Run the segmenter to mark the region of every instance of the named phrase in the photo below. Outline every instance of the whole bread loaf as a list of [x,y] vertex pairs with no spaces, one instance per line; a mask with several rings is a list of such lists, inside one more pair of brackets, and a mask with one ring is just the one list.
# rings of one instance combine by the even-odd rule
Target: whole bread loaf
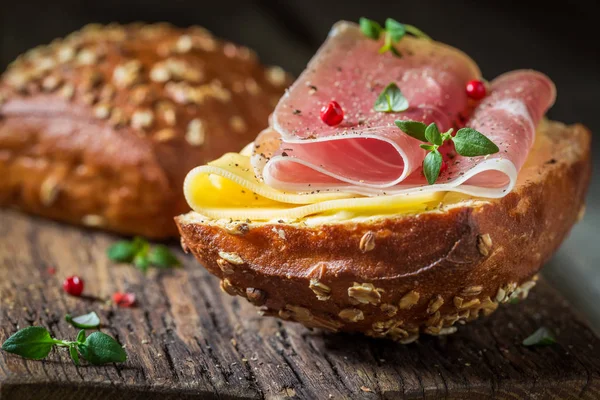
[[264,68],[250,49],[216,39],[201,27],[181,29],[165,24],[133,24],[124,26],[114,25],[89,25],[65,38],[33,49],[17,58],[0,79],[0,206],[8,206],[53,219],[130,234],[137,234],[155,238],[175,235],[177,231],[172,217],[189,210],[182,193],[182,181],[189,170],[228,151],[237,151],[253,139],[266,124],[270,113],[290,80],[279,67]]

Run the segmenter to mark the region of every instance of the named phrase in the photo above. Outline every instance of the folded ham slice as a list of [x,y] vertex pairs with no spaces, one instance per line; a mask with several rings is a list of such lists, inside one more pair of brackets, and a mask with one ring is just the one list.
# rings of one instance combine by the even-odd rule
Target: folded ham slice
[[[534,71],[517,71],[505,74],[492,82],[490,94],[474,109],[466,125],[483,133],[500,148],[500,152],[486,157],[453,157],[435,185],[428,185],[421,171],[425,151],[419,147],[420,142],[403,133],[393,122],[398,119],[435,122],[442,132],[452,127],[460,127],[460,118],[470,113],[464,86],[469,80],[479,78],[479,72],[473,61],[457,50],[429,40],[404,37],[396,47],[404,55],[401,59],[389,53],[377,54],[382,43],[365,38],[355,24],[343,22],[335,26],[328,39],[310,63],[305,71],[279,103],[271,119],[271,127],[260,134],[256,141],[252,162],[257,176],[273,188],[290,192],[340,191],[369,196],[429,191],[456,191],[484,197],[501,197],[511,190],[535,138],[535,127],[555,99],[554,85],[547,77]],[[409,102],[409,110],[398,113],[386,113],[373,111],[374,100],[390,82],[396,83]],[[319,120],[319,108],[331,100],[339,102],[346,113],[343,123],[331,128]]]
[[[311,190],[312,184],[320,182],[323,187],[344,184],[360,184],[371,187],[390,187],[403,180],[419,167],[424,156],[419,141],[403,134],[394,124],[395,119],[417,120],[428,123],[436,122],[441,129],[451,128],[467,106],[465,87],[467,82],[480,76],[479,68],[468,56],[456,49],[430,40],[405,37],[395,46],[404,56],[400,58],[390,53],[378,54],[384,40],[376,41],[364,36],[356,24],[342,21],[334,26],[327,40],[311,61],[307,68],[277,105],[271,120],[272,130],[257,139],[253,163],[258,175],[264,178],[267,184],[284,190],[301,191]],[[382,113],[373,110],[375,100],[390,82],[396,83],[409,102],[409,109],[401,113]],[[337,100],[345,111],[344,122],[331,128],[319,119],[320,108],[332,100]],[[272,141],[279,134],[284,144],[276,151],[272,153]]]

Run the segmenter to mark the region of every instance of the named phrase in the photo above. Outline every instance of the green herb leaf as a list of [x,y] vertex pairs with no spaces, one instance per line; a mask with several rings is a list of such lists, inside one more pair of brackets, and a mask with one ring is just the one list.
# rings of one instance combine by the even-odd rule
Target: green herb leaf
[[2,350],[27,358],[37,360],[45,358],[50,352],[53,346],[56,342],[45,328],[37,326],[32,326],[20,330],[8,338],[2,345]]
[[147,272],[149,265],[150,265],[147,254],[138,253],[134,258],[133,262],[134,266],[141,270],[143,272]]
[[452,139],[455,145],[456,152],[461,155],[469,157],[480,156],[497,153],[499,149],[494,143],[481,133],[471,128],[461,128]]
[[97,328],[100,324],[100,320],[98,316],[95,312],[91,312],[82,316],[73,317],[69,314],[65,315],[65,320],[72,325],[77,328],[84,329],[90,329]]
[[93,333],[86,338],[85,342],[79,345],[79,350],[83,358],[92,364],[97,365],[114,362],[125,362],[127,358],[127,355],[121,345],[113,338],[101,332],[98,331]]
[[442,145],[442,137],[436,124],[432,123],[426,128],[425,132],[425,136],[426,138],[429,142],[439,146]]
[[69,352],[72,359],[75,365],[78,366],[80,365],[78,350],[76,345],[70,345],[69,348]]
[[436,149],[427,154],[423,162],[423,171],[427,180],[430,185],[435,183],[440,173],[442,162],[442,157],[439,151]]
[[86,334],[85,330],[80,330],[77,336],[76,340],[78,343],[82,343],[84,342],[86,338]]
[[406,33],[405,25],[391,18],[387,18],[385,22],[385,29],[387,33],[390,36],[392,43],[397,43]]
[[423,142],[427,142],[428,141],[425,135],[425,131],[427,127],[424,123],[416,121],[410,121],[396,120],[395,122],[396,126],[402,130],[402,131],[410,136],[419,140]]
[[522,344],[525,346],[541,346],[550,345],[556,343],[556,340],[552,332],[548,328],[542,327],[537,330],[530,336],[523,340]]
[[384,89],[379,96],[378,96],[374,105],[374,110],[381,112],[401,112],[407,110],[409,106],[408,101],[401,92],[397,85],[394,83],[389,83]]
[[434,150],[435,149],[435,145],[423,144],[418,145],[423,149],[424,149],[428,151]]
[[119,241],[108,248],[107,253],[108,258],[113,261],[118,262],[131,262],[135,256],[138,250],[139,250],[135,241]]
[[158,245],[153,247],[148,254],[148,259],[149,263],[158,267],[163,268],[168,268],[180,265],[180,263],[176,256],[173,254],[169,248],[163,245]]
[[362,17],[359,20],[360,28],[362,33],[369,38],[377,40],[380,36],[383,30],[380,24],[372,20]]
[[414,26],[406,24],[404,24],[404,29],[405,27],[406,32],[416,37],[431,40],[431,37],[426,34],[422,31]]

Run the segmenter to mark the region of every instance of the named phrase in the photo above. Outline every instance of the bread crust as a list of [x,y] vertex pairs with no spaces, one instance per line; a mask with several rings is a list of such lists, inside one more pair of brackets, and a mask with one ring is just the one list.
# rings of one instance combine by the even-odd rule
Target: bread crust
[[180,29],[166,24],[113,26],[91,25],[49,45],[33,49],[18,58],[0,78],[0,177],[0,206],[10,206],[45,217],[102,228],[126,234],[137,234],[157,238],[177,235],[172,217],[188,210],[181,188],[183,180],[190,169],[230,151],[239,151],[267,124],[268,117],[290,79],[279,67],[264,68],[250,49],[216,39],[207,31],[198,27]]
[[553,254],[584,210],[584,199],[591,173],[590,148],[591,133],[581,125],[566,126],[556,122],[544,122],[543,135],[547,140],[523,168],[514,191],[501,199],[467,201],[414,215],[402,215],[365,221],[347,221],[305,226],[301,222],[292,224],[212,221],[194,212],[176,218],[184,250],[192,252],[201,264],[221,279],[221,286],[227,293],[242,296],[261,308],[262,313],[329,330],[362,332],[375,337],[386,337],[405,343],[415,340],[420,333],[438,335],[456,332],[455,323],[463,323],[491,313],[502,303],[517,298],[524,298],[535,283],[537,271]]

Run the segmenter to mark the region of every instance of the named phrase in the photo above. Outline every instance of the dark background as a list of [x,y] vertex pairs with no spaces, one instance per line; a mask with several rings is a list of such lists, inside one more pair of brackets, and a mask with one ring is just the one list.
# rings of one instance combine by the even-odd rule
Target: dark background
[[[545,2],[496,0],[462,1],[369,1],[301,0],[296,1],[250,0],[199,1],[189,0],[80,1],[0,0],[0,71],[20,53],[30,48],[67,34],[90,22],[168,21],[181,26],[202,25],[217,35],[255,49],[264,63],[279,65],[297,75],[324,39],[332,23],[341,19],[356,21],[361,15],[383,22],[387,16],[417,26],[433,37],[464,50],[478,63],[485,77],[491,79],[503,72],[520,68],[533,68],[548,74],[558,86],[557,104],[548,112],[550,118],[569,123],[582,122],[594,132],[600,132],[600,27],[597,0],[569,2],[549,0]],[[572,302],[589,316],[600,331],[600,310],[596,305],[600,300],[600,180],[593,177],[586,217],[574,230],[570,238],[546,268],[546,275],[565,291]],[[600,157],[595,157],[595,176],[600,175]],[[593,148],[600,150],[600,141],[594,139]]]

